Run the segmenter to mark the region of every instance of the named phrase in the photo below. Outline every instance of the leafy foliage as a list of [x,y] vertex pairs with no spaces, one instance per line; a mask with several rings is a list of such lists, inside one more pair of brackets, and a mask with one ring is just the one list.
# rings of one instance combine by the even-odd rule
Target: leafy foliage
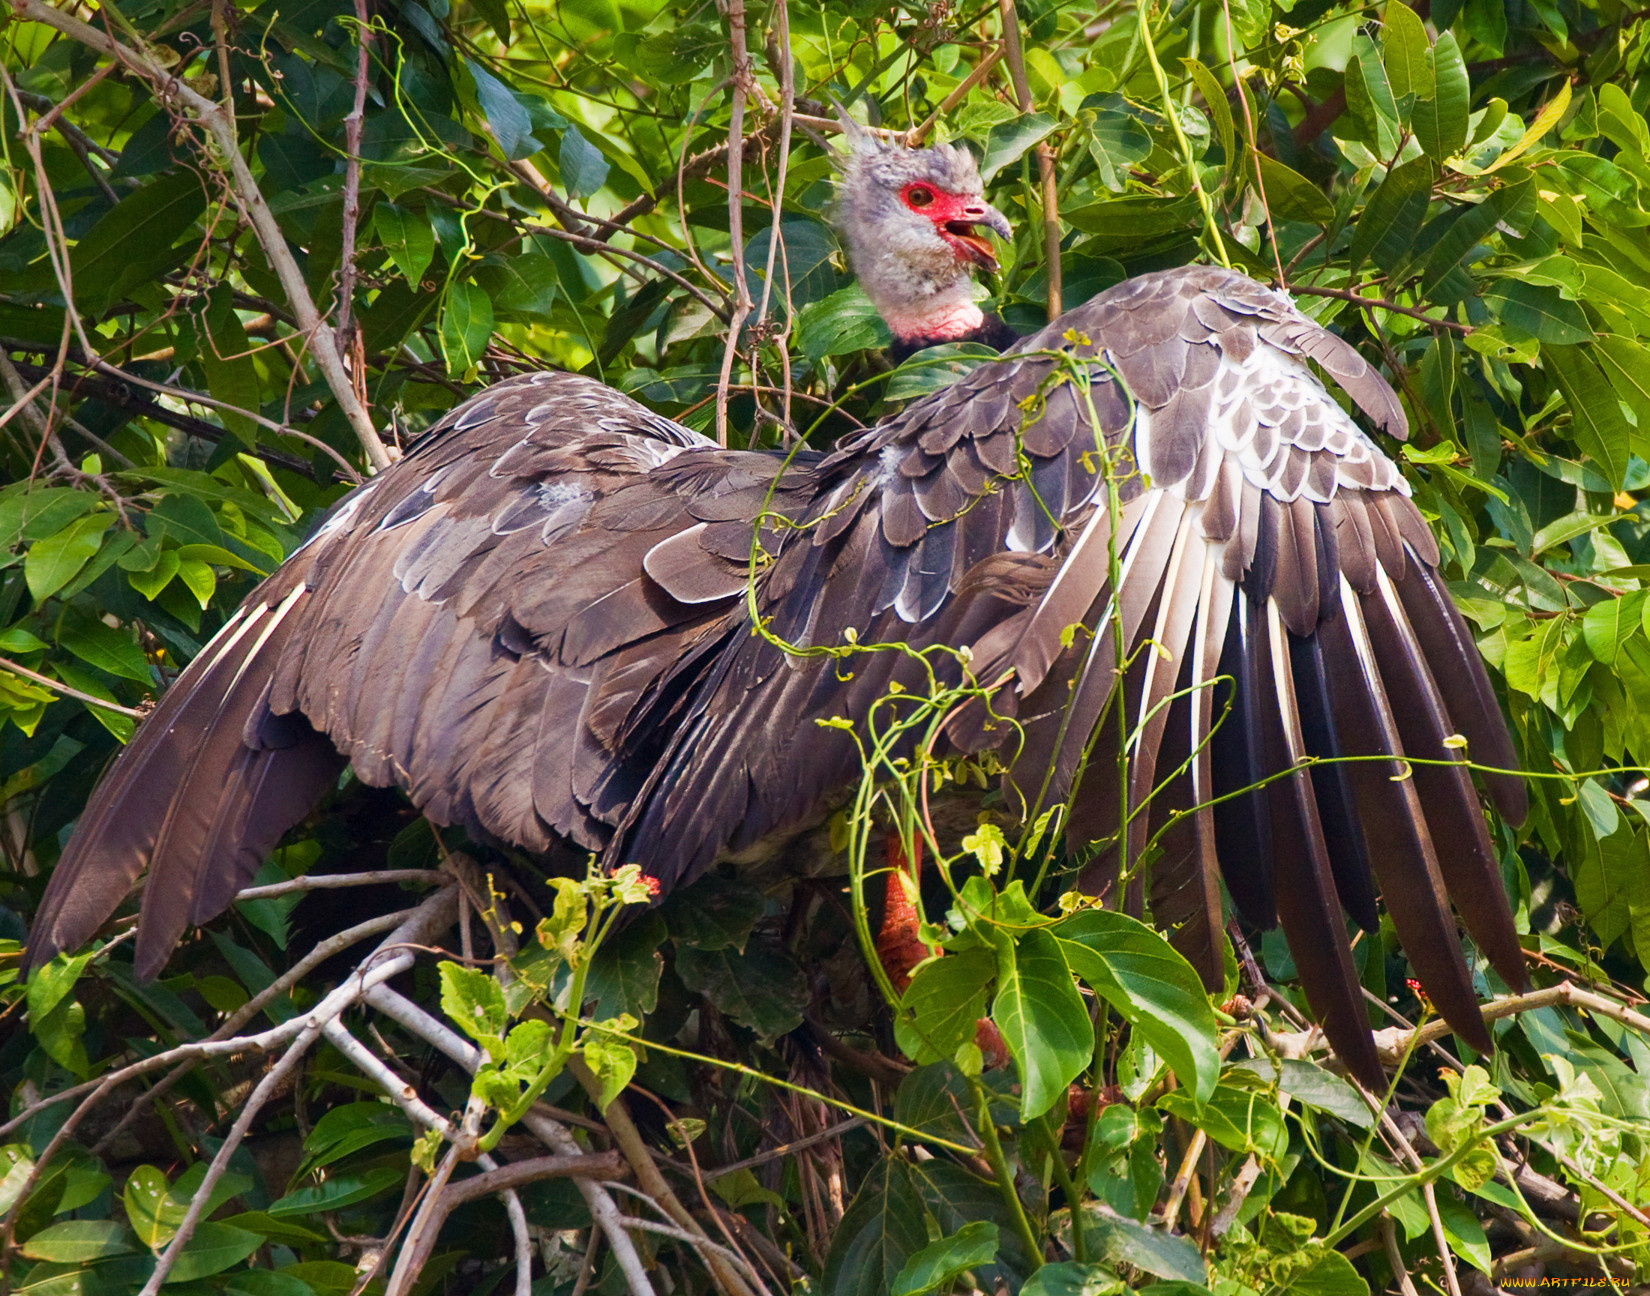
[[[1021,0],[1011,42],[997,5],[844,3],[724,12],[651,0],[299,0],[117,0],[87,15],[16,0],[0,63],[0,850],[0,936],[12,951],[94,779],[156,693],[367,467],[483,381],[547,363],[588,371],[683,421],[741,444],[821,444],[974,364],[966,347],[928,353],[889,373],[882,325],[845,274],[825,217],[832,165],[818,144],[834,96],[858,115],[973,143],[994,202],[1019,229],[990,304],[1024,327],[1135,272],[1214,257],[1286,286],[1394,377],[1416,432],[1400,454],[1512,716],[1535,798],[1530,824],[1498,839],[1539,985],[1590,984],[1591,1007],[1541,992],[1495,1022],[1495,1056],[1408,1055],[1385,1119],[1309,1051],[1282,942],[1257,944],[1264,990],[1232,960],[1228,999],[1212,1005],[1187,965],[1147,926],[1058,895],[1048,824],[984,823],[917,898],[933,957],[899,990],[871,954],[875,826],[920,835],[922,795],[992,771],[893,765],[888,733],[933,723],[950,698],[895,699],[863,742],[868,781],[834,830],[851,882],[714,876],[628,923],[646,879],[513,875],[545,918],[471,877],[469,908],[501,962],[423,960],[398,982],[400,1007],[323,1037],[266,1093],[267,1055],[341,984],[358,952],[301,965],[319,936],[422,901],[403,891],[458,851],[391,798],[351,784],[264,866],[265,893],[179,953],[164,982],[138,984],[120,936],[20,983],[0,961],[11,1034],[0,1053],[10,1107],[0,1152],[6,1279],[17,1291],[139,1292],[165,1254],[172,1291],[284,1296],[383,1289],[502,1290],[525,1247],[538,1293],[638,1289],[592,1199],[554,1176],[457,1206],[452,1217],[424,1213],[482,1157],[574,1156],[620,1145],[636,1174],[663,1167],[681,1195],[666,1230],[628,1235],[690,1289],[926,1293],[999,1284],[1031,1294],[1361,1292],[1446,1268],[1650,1278],[1645,977],[1650,965],[1650,440],[1650,23],[1612,0],[1178,1],[1158,9]],[[1365,984],[1394,1022],[1426,1017],[1389,930],[1360,946]],[[349,868],[396,869],[395,879],[323,905],[280,883]],[[214,1032],[255,1042],[187,1056],[173,1049]],[[541,1102],[573,1115],[548,1135]],[[74,1088],[125,1069],[108,1092]]]

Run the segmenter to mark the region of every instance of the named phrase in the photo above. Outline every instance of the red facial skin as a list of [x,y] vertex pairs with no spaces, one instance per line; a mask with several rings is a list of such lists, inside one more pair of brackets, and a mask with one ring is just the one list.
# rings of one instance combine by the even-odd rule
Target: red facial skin
[[998,267],[995,252],[985,238],[970,230],[987,221],[990,210],[981,198],[948,193],[920,180],[907,185],[900,192],[901,199],[910,210],[932,221],[937,234],[955,253],[960,261],[980,266],[992,272]]

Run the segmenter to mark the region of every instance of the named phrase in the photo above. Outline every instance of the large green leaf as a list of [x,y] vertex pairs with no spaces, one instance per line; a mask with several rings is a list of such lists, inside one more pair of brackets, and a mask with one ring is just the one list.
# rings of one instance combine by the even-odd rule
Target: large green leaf
[[24,565],[24,574],[30,593],[38,603],[65,587],[98,551],[104,534],[115,521],[114,515],[105,511],[80,516],[61,530],[38,540],[30,547]]
[[1355,272],[1367,258],[1390,274],[1408,257],[1425,218],[1436,171],[1433,163],[1427,158],[1416,158],[1390,170],[1357,219],[1349,251],[1350,269]]
[[989,183],[1002,168],[1016,161],[1026,152],[1058,128],[1059,122],[1053,117],[1040,113],[1027,113],[993,126],[986,136],[984,155],[980,165],[981,178]]
[[1128,916],[1101,909],[1087,909],[1069,917],[1052,929],[1070,967],[1143,1035],[1200,1103],[1213,1093],[1220,1071],[1215,1047],[1216,1022],[1200,979],[1191,965],[1156,932]]
[[1580,306],[1564,298],[1557,288],[1536,284],[1514,277],[1501,280],[1483,293],[1483,300],[1502,322],[1531,335],[1545,343],[1572,345],[1591,340],[1593,333]]
[[[1428,53],[1430,93],[1418,99],[1412,114],[1412,124],[1417,140],[1428,155],[1440,161],[1454,156],[1465,145],[1468,133],[1470,89],[1466,68],[1454,35],[1446,30]],[[1388,13],[1397,1],[1393,0]]]
[[1202,1129],[1215,1142],[1235,1152],[1256,1154],[1275,1165],[1288,1147],[1288,1137],[1281,1112],[1273,1095],[1252,1085],[1221,1083],[1199,1110],[1185,1090],[1177,1090],[1165,1095],[1158,1103],[1161,1109]]
[[1570,437],[1599,468],[1613,487],[1619,488],[1623,482],[1631,449],[1632,431],[1621,411],[1614,389],[1593,360],[1578,346],[1551,346],[1543,349],[1543,361],[1562,393],[1571,413]]
[[1400,0],[1389,0],[1382,12],[1384,26],[1383,57],[1389,77],[1393,96],[1398,100],[1411,95],[1417,102],[1430,98],[1433,90],[1432,72],[1428,57],[1430,43],[1423,22],[1417,14]]
[[51,1226],[32,1235],[20,1248],[22,1254],[28,1258],[63,1263],[83,1263],[112,1256],[132,1253],[138,1249],[130,1230],[116,1220],[72,1220]]
[[886,1296],[907,1262],[928,1243],[921,1200],[913,1187],[904,1160],[894,1155],[881,1159],[866,1178],[835,1231],[821,1281],[822,1296]]
[[770,1040],[800,1026],[808,996],[806,980],[799,965],[785,952],[754,941],[741,952],[728,948],[709,950],[678,946],[674,967],[684,986],[703,994],[724,1014]]
[[441,338],[449,373],[460,374],[477,363],[491,340],[494,328],[494,318],[491,300],[483,289],[476,285],[461,281],[450,285],[441,324]]
[[1205,1268],[1196,1244],[1162,1229],[1127,1219],[1103,1204],[1086,1202],[1079,1218],[1092,1250],[1110,1260],[1130,1265],[1161,1278],[1200,1283],[1205,1282]]
[[198,174],[184,167],[173,174],[162,176],[123,198],[75,245],[71,258],[76,294],[81,306],[98,315],[130,288],[149,281],[174,262],[173,246],[205,210],[207,197]]
[[990,1263],[998,1251],[998,1226],[988,1221],[973,1221],[952,1234],[929,1243],[908,1260],[897,1275],[890,1290],[890,1296],[918,1296],[942,1287],[947,1287],[966,1272]]
[[987,986],[998,969],[992,952],[979,948],[946,955],[919,968],[903,995],[900,1005],[910,1013],[913,1020],[908,1025],[903,1018],[897,1023],[901,1047],[920,1064],[950,1058],[962,1044],[974,1038],[978,1018],[985,1016]]
[[997,964],[998,986],[991,1013],[1015,1060],[1022,1085],[1021,1111],[1024,1121],[1037,1117],[1064,1098],[1069,1086],[1091,1061],[1094,1047],[1093,1029],[1060,944],[1045,929],[1018,932],[1017,938],[1000,931],[997,936]]

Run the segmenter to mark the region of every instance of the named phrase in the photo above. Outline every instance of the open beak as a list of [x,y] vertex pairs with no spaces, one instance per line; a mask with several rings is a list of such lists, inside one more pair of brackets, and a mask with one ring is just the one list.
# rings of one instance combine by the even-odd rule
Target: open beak
[[996,252],[990,243],[978,230],[983,227],[995,233],[1005,241],[1011,240],[1013,232],[1007,218],[987,203],[971,204],[958,218],[944,222],[943,229],[948,238],[968,260],[989,271],[995,271],[998,266]]

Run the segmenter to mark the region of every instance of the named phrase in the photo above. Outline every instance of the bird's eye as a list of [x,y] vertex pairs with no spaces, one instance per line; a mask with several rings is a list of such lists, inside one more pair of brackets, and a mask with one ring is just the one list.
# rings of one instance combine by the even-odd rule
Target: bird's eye
[[934,194],[928,187],[918,185],[911,188],[907,194],[907,201],[912,207],[919,208],[930,206],[934,200]]

